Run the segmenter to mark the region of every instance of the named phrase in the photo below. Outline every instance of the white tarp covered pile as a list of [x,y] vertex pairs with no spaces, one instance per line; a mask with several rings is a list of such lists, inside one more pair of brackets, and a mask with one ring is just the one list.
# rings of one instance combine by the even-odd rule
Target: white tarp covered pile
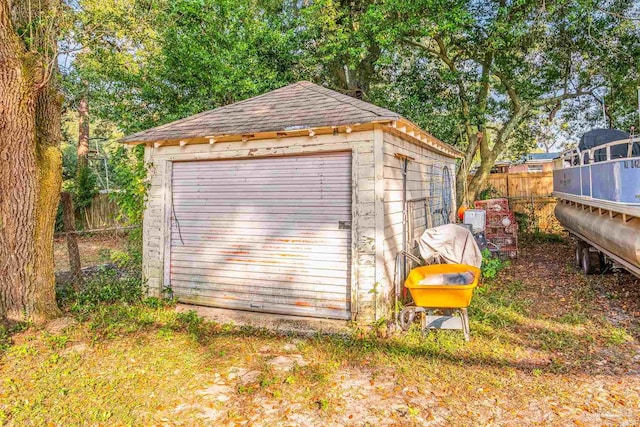
[[471,232],[467,229],[458,225],[452,224],[448,224],[428,229],[424,232],[419,241],[419,248],[422,258],[428,263],[466,264],[480,268],[482,261],[482,254]]

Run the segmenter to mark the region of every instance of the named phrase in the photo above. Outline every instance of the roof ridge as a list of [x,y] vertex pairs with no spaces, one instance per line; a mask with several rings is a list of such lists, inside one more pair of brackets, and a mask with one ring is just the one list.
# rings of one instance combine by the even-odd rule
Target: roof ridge
[[[377,106],[368,102],[357,99],[333,90],[307,81],[297,83],[311,83],[311,85],[303,85],[303,89],[311,90],[314,92],[319,93],[332,98],[339,102],[348,104],[360,110],[369,112],[379,117],[385,117],[378,112],[368,108],[363,107],[370,105],[379,109],[383,109],[388,111],[400,117],[401,116],[397,113],[382,107]],[[333,92],[345,98],[341,99],[333,95],[331,92]],[[323,89],[322,92],[317,90],[316,88]],[[364,106],[360,105],[364,103]]]
[[352,97],[346,94],[306,80],[301,80],[256,96],[208,110],[124,137],[119,141],[129,143],[155,142],[194,138],[203,138],[213,135],[219,136],[240,135],[262,132],[277,132],[281,130],[326,127],[349,126],[367,123],[391,122],[399,120],[404,121],[419,129],[419,127],[398,113],[369,102]]

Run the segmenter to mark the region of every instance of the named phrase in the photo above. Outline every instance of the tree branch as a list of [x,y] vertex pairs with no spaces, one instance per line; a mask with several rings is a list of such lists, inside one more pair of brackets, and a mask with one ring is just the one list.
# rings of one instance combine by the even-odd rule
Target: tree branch
[[417,47],[430,53],[439,57],[440,57],[440,52],[432,48],[425,44],[410,38],[405,37],[405,38],[400,39],[403,41],[415,47]]
[[512,81],[504,74],[498,71],[491,73],[498,78],[506,90],[514,110],[507,122],[499,128],[491,127],[496,133],[494,145],[490,149],[488,138],[484,138],[480,143],[480,147],[481,171],[472,180],[474,187],[484,180],[489,172],[490,168],[494,164],[498,157],[503,151],[512,133],[521,122],[529,110],[529,106],[523,103]]
[[[440,36],[434,36],[434,39],[438,45],[439,51],[439,57],[447,66],[455,76],[457,85],[459,89],[459,96],[462,108],[462,114],[464,121],[465,130],[469,142],[472,143],[473,139],[473,132],[471,124],[470,109],[468,98],[465,86],[455,62],[449,57],[446,46],[443,40]],[[475,147],[471,147],[471,151],[475,152]]]
[[541,99],[536,101],[533,101],[532,105],[537,107],[542,106],[547,106],[556,104],[560,103],[565,100],[572,99],[587,95],[595,97],[594,92],[597,88],[592,88],[594,89],[584,90],[580,89],[575,92],[566,92],[561,95],[553,97]]
[[493,63],[494,55],[493,51],[489,51],[485,53],[484,61],[478,61],[482,64],[481,81],[481,89],[478,94],[476,101],[476,103],[479,107],[481,114],[485,115],[484,114],[486,109],[488,99],[489,87],[490,87],[489,80]]
[[495,70],[494,74],[500,81],[505,88],[510,99],[514,107],[514,112],[516,113],[522,109],[522,102],[513,84],[510,79],[505,76],[502,72],[496,71]]
[[448,54],[446,46],[443,40],[440,36],[434,36],[434,40],[438,46],[437,50],[432,47],[408,37],[401,38],[403,42],[423,50],[435,56],[443,62],[455,76],[457,85],[459,90],[459,96],[464,124],[465,132],[470,146],[466,152],[472,151],[471,157],[475,154],[474,134],[471,123],[470,110],[469,102],[465,86],[455,63],[453,59]]

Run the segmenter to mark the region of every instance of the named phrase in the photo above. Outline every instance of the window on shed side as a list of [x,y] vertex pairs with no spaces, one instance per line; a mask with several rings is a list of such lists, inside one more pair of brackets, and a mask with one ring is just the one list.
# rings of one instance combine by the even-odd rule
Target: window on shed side
[[450,223],[451,215],[454,203],[452,195],[453,176],[449,167],[441,164],[434,164],[431,169],[430,180],[430,184],[429,203],[433,227]]

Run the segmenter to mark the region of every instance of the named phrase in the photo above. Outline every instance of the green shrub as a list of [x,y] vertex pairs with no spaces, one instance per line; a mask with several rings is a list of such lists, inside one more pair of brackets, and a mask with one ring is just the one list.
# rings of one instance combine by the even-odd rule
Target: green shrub
[[11,346],[12,342],[11,337],[9,332],[4,326],[0,326],[0,351],[6,351]]
[[8,350],[11,346],[13,342],[11,337],[12,335],[23,331],[27,329],[30,324],[26,322],[18,322],[8,326],[6,325],[0,325],[0,352]]
[[169,306],[174,305],[176,301],[167,299],[164,299],[156,297],[149,297],[142,300],[142,304],[150,308],[157,309]]
[[189,311],[178,313],[176,315],[176,321],[177,325],[189,331],[195,331],[203,324],[204,320],[195,310],[189,310]]
[[88,324],[91,331],[95,333],[95,339],[104,338],[114,338],[123,334],[136,333],[151,327],[156,323],[157,318],[154,312],[145,307],[141,304],[101,304],[94,307],[90,313],[82,313],[83,320],[89,320]]
[[505,268],[509,265],[508,261],[501,260],[500,258],[492,256],[491,252],[487,249],[483,249],[482,254],[483,258],[481,268],[482,274],[485,279],[491,279],[495,278],[500,271]]
[[79,212],[83,209],[90,207],[94,197],[98,194],[97,177],[95,173],[87,164],[78,168],[75,184],[74,193],[74,206]]
[[133,266],[131,265],[135,263],[131,254],[127,252],[118,250],[110,250],[110,261],[117,267],[121,269],[127,269]]
[[530,214],[519,212],[515,212],[515,218],[518,225],[519,230],[524,233],[529,233],[534,227],[534,222]]
[[75,290],[69,285],[63,286],[58,293],[58,297],[62,306],[68,306],[72,312],[79,314],[85,314],[92,310],[98,305],[108,303],[115,303],[134,304],[142,301],[146,293],[146,288],[143,282],[140,274],[131,274],[127,271],[124,272],[120,269],[109,266],[105,266],[100,268],[94,276],[86,280],[79,290]]
[[120,190],[110,195],[116,200],[120,210],[120,217],[125,219],[132,225],[141,225],[144,211],[144,203],[146,199],[149,185],[147,178],[148,166],[144,159],[144,146],[137,146],[131,149],[126,148],[123,144],[119,144],[110,154],[110,163],[113,169],[112,174],[113,183]]
[[490,184],[487,185],[487,186],[478,193],[477,199],[480,200],[486,200],[501,197],[503,196],[500,193],[495,187]]
[[193,310],[191,310],[184,312],[176,313],[173,321],[169,327],[176,331],[183,331],[188,333],[197,340],[207,339],[217,328],[214,322],[206,322],[203,317],[199,316],[197,312]]

